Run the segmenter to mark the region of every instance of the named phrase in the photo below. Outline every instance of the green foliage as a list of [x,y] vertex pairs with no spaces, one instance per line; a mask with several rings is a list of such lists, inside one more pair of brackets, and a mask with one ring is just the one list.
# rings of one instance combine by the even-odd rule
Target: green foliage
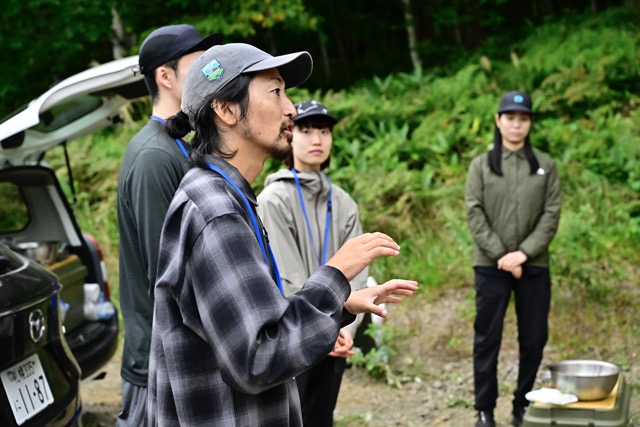
[[[0,57],[0,68],[7,72],[0,86],[0,116],[3,116],[44,91],[55,82],[87,68],[92,60],[103,62],[112,58],[110,45],[111,27],[111,1],[98,2],[91,0],[6,0],[3,4],[0,20],[0,41],[4,53]],[[86,51],[93,51],[93,55],[86,55]]]
[[26,205],[18,187],[14,183],[2,182],[0,185],[0,198],[3,202],[0,207],[0,233],[7,233],[19,231],[25,228],[28,224],[30,216]]
[[393,327],[379,326],[371,322],[364,333],[376,341],[378,347],[370,349],[365,355],[360,348],[355,347],[354,350],[356,354],[348,358],[348,363],[355,367],[365,368],[372,377],[378,379],[386,379],[387,383],[401,388],[401,383],[407,379],[393,370],[390,365],[390,360],[396,353],[394,349],[396,342],[406,336],[406,331],[401,331]]
[[293,33],[309,30],[316,30],[318,26],[318,18],[311,15],[307,12],[301,0],[248,0],[241,2],[206,2],[208,13],[198,16],[194,16],[192,23],[202,29],[204,33],[221,32],[230,39],[255,37],[260,29],[270,30],[281,27]]
[[[153,30],[165,24],[190,23],[204,33],[221,32],[227,42],[248,42],[274,54],[306,50],[314,57],[316,68],[307,85],[316,88],[344,88],[358,81],[376,76],[384,81],[389,74],[413,69],[408,47],[408,27],[402,1],[375,2],[359,0],[346,2],[319,0],[165,0],[151,4],[145,0],[5,0],[0,18],[1,68],[7,70],[0,86],[0,117],[28,102],[55,82],[86,68],[89,64],[106,62],[116,55],[136,54],[144,38]],[[521,85],[532,80],[535,87],[557,63],[546,61],[573,43],[572,34],[567,29],[586,19],[585,11],[597,2],[563,2],[562,10],[554,9],[555,2],[539,0],[524,3],[519,0],[439,0],[423,1],[409,0],[407,6],[413,17],[414,36],[420,61],[431,72],[443,74],[469,64],[469,59],[483,55],[489,58],[503,60],[513,53],[522,56],[542,41],[551,50],[539,52],[541,60],[528,66],[530,79],[513,81]],[[607,79],[616,87],[637,85],[637,79],[630,79],[629,69],[614,55],[627,55],[630,51],[609,50],[603,42],[602,55],[582,56],[581,50],[571,50],[566,57],[582,61],[587,72],[594,68],[606,69]],[[590,37],[597,42],[615,39],[617,30],[636,31],[639,7],[619,8],[620,0],[597,0],[599,12],[607,22],[621,22],[613,34],[601,31],[600,23],[592,24]],[[548,85],[566,84],[563,89],[581,97],[587,92],[605,88],[589,86],[587,80],[580,78],[574,82],[549,80]],[[553,32],[541,33],[537,30],[549,17],[558,22]],[[529,45],[517,42],[531,33],[537,36]],[[568,66],[565,72],[572,75],[581,70]],[[547,43],[544,36],[555,37],[555,43]]]
[[[505,62],[493,60],[491,66],[468,64],[449,76],[395,74],[365,82],[341,93],[329,93],[320,98],[341,119],[336,129],[330,176],[350,192],[359,204],[365,230],[385,230],[401,242],[401,257],[376,261],[374,272],[379,278],[406,277],[418,279],[423,287],[437,289],[471,282],[470,253],[471,241],[465,226],[464,179],[469,161],[492,145],[493,115],[502,92],[516,88],[531,91],[537,116],[532,134],[533,145],[558,160],[564,199],[561,226],[552,247],[554,283],[573,297],[557,296],[554,304],[560,312],[575,313],[576,300],[587,314],[590,306],[602,307],[600,313],[628,313],[620,293],[621,283],[634,283],[640,261],[640,203],[638,178],[640,174],[640,121],[636,83],[640,73],[639,36],[618,21],[619,15],[612,12],[578,25],[552,24],[538,28],[532,37],[522,42],[522,56],[515,55]],[[557,337],[557,346],[567,342],[568,350],[606,348],[606,331],[616,327],[600,315],[581,319],[579,325],[590,324],[586,331],[600,331],[592,336],[576,326],[558,326],[557,330],[574,333],[571,341]],[[374,376],[393,379],[392,352],[373,352],[355,359]],[[632,315],[625,315],[619,322],[638,326]],[[576,321],[569,316],[560,318],[561,325]],[[626,292],[627,299],[637,302],[637,293]],[[454,336],[449,345],[457,346]]]

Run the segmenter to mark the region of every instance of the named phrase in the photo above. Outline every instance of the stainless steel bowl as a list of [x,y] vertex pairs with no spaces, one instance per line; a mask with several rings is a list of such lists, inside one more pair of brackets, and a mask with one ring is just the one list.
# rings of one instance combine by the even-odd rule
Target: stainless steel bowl
[[605,398],[610,394],[619,378],[621,371],[621,367],[615,364],[603,361],[587,360],[565,360],[549,365],[552,381],[555,385],[555,387],[565,393],[576,395],[580,401],[588,401],[601,400]]
[[60,252],[61,246],[61,242],[23,242],[15,245],[15,248],[21,253],[29,258],[34,260],[41,264],[46,266],[55,263]]

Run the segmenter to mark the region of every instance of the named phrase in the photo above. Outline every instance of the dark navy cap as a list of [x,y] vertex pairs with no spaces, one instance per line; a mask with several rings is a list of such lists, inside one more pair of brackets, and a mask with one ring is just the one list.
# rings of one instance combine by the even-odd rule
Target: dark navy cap
[[532,103],[531,99],[529,95],[523,92],[519,91],[509,91],[501,98],[498,110],[498,114],[500,114],[509,111],[520,111],[532,114]]
[[195,27],[185,24],[160,27],[149,34],[142,44],[139,53],[139,65],[141,74],[146,74],[154,70],[158,67],[187,54],[200,50],[205,51],[211,47],[222,42],[223,36],[219,33],[215,33],[203,38]]
[[294,123],[307,118],[311,116],[322,116],[326,118],[331,124],[335,125],[337,121],[334,117],[330,115],[328,109],[322,104],[314,100],[295,103],[294,105],[298,114],[293,118]]

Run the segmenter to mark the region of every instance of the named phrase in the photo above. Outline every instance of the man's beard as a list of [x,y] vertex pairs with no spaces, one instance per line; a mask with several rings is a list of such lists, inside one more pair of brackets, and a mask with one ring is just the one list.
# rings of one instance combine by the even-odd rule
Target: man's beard
[[273,158],[280,161],[284,161],[288,157],[292,151],[291,141],[287,141],[283,144],[282,140],[282,136],[280,136],[271,144],[267,148],[269,155]]
[[[270,157],[283,162],[292,152],[291,137],[289,140],[285,140],[284,131],[289,129],[283,122],[280,129],[280,132],[276,138],[266,148],[267,151]],[[255,136],[252,130],[247,125],[247,121],[242,121],[242,130],[243,134],[246,138],[255,140]]]

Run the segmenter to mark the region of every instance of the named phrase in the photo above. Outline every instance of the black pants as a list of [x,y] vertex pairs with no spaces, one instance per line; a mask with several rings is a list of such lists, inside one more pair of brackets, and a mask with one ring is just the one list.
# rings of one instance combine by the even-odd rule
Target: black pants
[[304,427],[329,427],[333,426],[333,413],[336,405],[341,382],[346,365],[346,358],[328,356],[319,363],[296,377],[297,386],[299,391]]
[[474,406],[476,410],[491,410],[495,408],[498,394],[497,367],[505,314],[513,290],[515,294],[515,306],[517,319],[519,351],[519,368],[517,388],[514,393],[513,408],[525,408],[528,403],[524,395],[532,389],[548,337],[548,315],[550,306],[551,286],[549,270],[544,268],[525,267],[521,279],[515,279],[510,273],[487,267],[478,267],[475,272],[476,306],[477,313],[474,325],[474,370],[475,402]]

